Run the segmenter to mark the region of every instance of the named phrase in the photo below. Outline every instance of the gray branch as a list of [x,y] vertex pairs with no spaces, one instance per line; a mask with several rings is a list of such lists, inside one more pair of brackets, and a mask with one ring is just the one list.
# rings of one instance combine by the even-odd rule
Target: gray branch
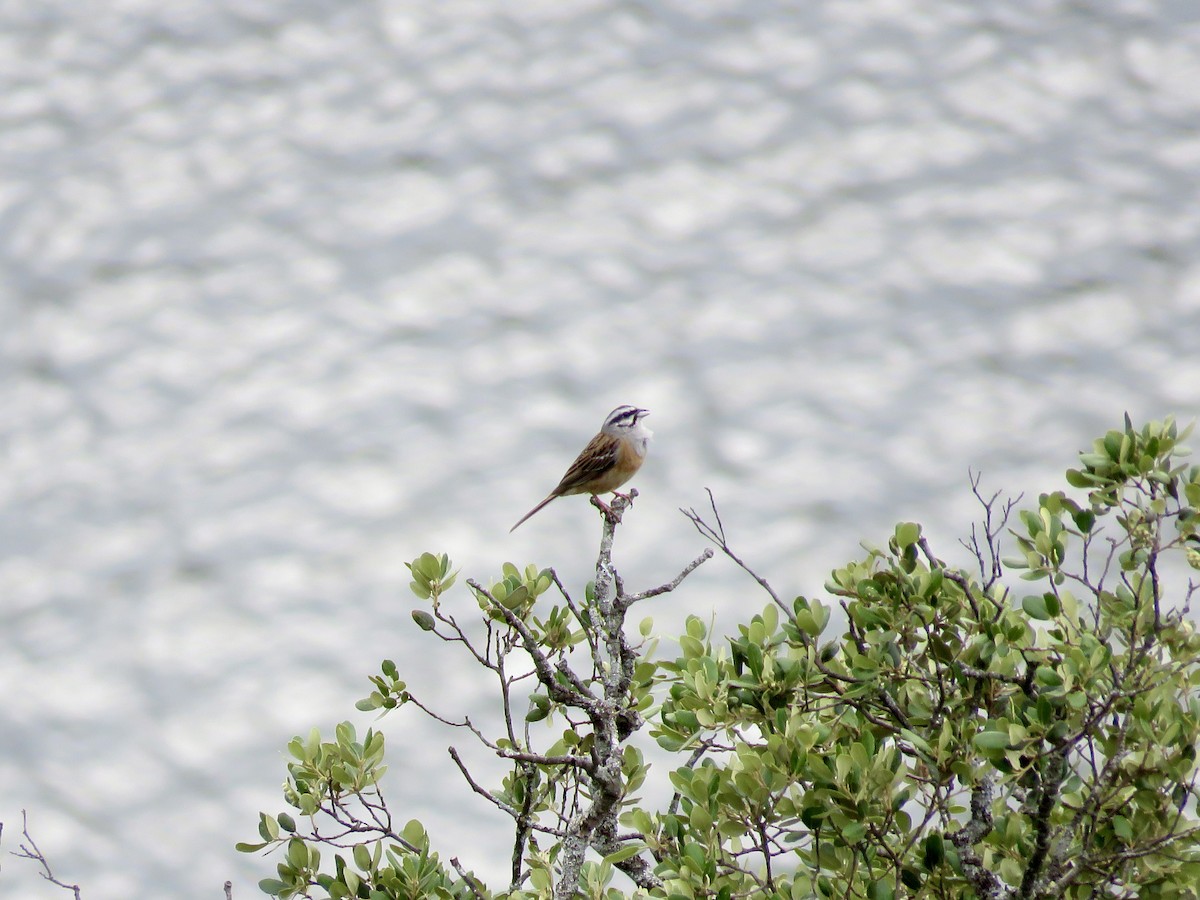
[[[620,849],[621,839],[618,835],[618,817],[625,792],[622,744],[644,721],[632,706],[629,694],[638,655],[624,634],[625,615],[634,602],[672,591],[694,570],[713,555],[710,549],[688,565],[672,582],[639,593],[627,594],[611,559],[615,529],[630,501],[619,496],[604,513],[604,525],[596,567],[594,620],[600,631],[599,639],[591,646],[595,670],[602,681],[603,698],[586,711],[593,729],[593,767],[581,772],[581,783],[590,802],[569,820],[563,845],[560,874],[554,893],[555,900],[568,900],[577,895],[582,865],[589,848],[607,856]],[[616,864],[639,888],[650,890],[662,885],[649,860],[639,855]]]
[[997,876],[986,868],[975,847],[991,831],[993,824],[991,809],[994,787],[991,775],[984,775],[971,791],[971,818],[961,829],[946,836],[958,851],[964,876],[969,880],[981,900],[1005,900],[1010,894]]

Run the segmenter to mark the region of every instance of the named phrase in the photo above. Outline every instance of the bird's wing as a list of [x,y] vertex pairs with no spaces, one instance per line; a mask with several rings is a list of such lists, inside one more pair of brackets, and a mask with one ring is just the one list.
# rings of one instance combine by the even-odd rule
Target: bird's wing
[[589,490],[587,486],[617,465],[620,448],[620,439],[600,433],[593,438],[569,468],[553,492],[551,496],[561,496],[583,492]]

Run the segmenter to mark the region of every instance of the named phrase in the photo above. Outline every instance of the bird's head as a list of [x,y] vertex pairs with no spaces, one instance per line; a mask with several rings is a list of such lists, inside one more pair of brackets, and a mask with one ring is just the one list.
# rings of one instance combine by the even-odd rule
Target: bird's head
[[639,424],[641,419],[650,414],[647,410],[628,405],[622,405],[613,410],[606,418],[601,429],[603,433],[619,436],[634,434],[640,434],[649,435],[649,431]]

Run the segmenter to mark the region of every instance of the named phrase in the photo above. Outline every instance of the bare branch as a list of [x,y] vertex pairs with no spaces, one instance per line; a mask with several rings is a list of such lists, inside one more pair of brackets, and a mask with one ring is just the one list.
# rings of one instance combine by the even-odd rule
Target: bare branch
[[452,746],[447,749],[450,756],[473,791],[490,802],[515,820],[520,818],[519,812],[509,804],[501,800],[488,790],[476,782],[455,748]]
[[1022,498],[1023,493],[1005,500],[1003,508],[997,512],[995,506],[1002,492],[998,491],[985,499],[979,488],[982,474],[968,469],[968,475],[973,494],[984,509],[983,533],[984,538],[981,546],[976,525],[972,524],[970,542],[960,540],[961,544],[973,553],[978,563],[984,591],[989,590],[1002,576],[1003,570],[998,539],[1005,529],[1013,511]]
[[625,610],[637,602],[675,590],[687,576],[702,564],[713,557],[714,553],[711,548],[706,548],[702,554],[688,564],[672,581],[659,586],[629,595],[619,594],[616,602]]
[[748,574],[769,594],[772,599],[789,617],[794,613],[780,598],[767,581],[753,570],[739,557],[734,553],[727,541],[724,528],[711,489],[706,488],[716,525],[709,525],[695,509],[679,509],[693,524],[701,535],[715,544],[723,553]]
[[449,727],[467,729],[484,745],[493,750],[497,749],[496,745],[487,739],[477,727],[471,722],[469,717],[464,717],[462,721],[457,721],[445,718],[434,710],[426,705],[410,693],[408,702],[415,706],[430,718]]
[[502,757],[516,761],[532,763],[542,765],[572,767],[581,769],[589,772],[594,769],[594,763],[590,758],[572,755],[565,755],[553,756],[529,752],[501,749],[496,752]]
[[470,889],[477,900],[488,900],[486,895],[475,878],[463,869],[457,857],[452,857],[450,860],[451,865]]
[[47,860],[30,834],[28,828],[27,812],[22,808],[22,817],[23,835],[27,843],[19,843],[19,850],[11,852],[15,857],[33,860],[38,863],[42,869],[40,873],[45,880],[62,888],[72,891],[76,900],[81,900],[81,887],[76,884],[69,884],[61,880],[54,875]]

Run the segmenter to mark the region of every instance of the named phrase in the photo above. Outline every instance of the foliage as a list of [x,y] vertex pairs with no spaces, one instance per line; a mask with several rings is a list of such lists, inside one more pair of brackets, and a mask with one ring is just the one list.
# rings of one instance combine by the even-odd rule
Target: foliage
[[[758,581],[770,601],[728,640],[715,640],[698,617],[689,619],[676,656],[657,661],[625,635],[625,619],[635,602],[673,589],[708,556],[698,557],[670,585],[628,594],[611,562],[612,535],[627,504],[620,498],[606,515],[596,580],[576,603],[553,571],[509,566],[490,588],[467,581],[483,616],[471,632],[460,626],[444,593],[453,581],[448,559],[427,554],[412,563],[419,627],[468,655],[497,682],[503,733],[489,736],[467,719],[447,719],[412,696],[393,663],[385,662],[361,708],[386,712],[408,704],[468,733],[513,766],[499,787],[480,786],[453,749],[451,758],[474,791],[514,820],[510,884],[493,893],[458,863],[443,864],[416,821],[397,829],[379,792],[383,735],[340,726],[334,742],[295,739],[284,798],[306,824],[287,813],[260,818],[261,841],[241,849],[284,848],[277,877],[261,884],[273,896],[392,897],[739,897],[1196,897],[1200,878],[1200,823],[1197,819],[1197,740],[1200,735],[1200,638],[1185,614],[1195,589],[1187,568],[1200,568],[1200,467],[1180,465],[1182,433],[1171,419],[1136,429],[1126,424],[1097,441],[1066,480],[1087,495],[1042,494],[1030,509],[978,493],[983,519],[964,544],[974,559],[971,571],[942,562],[916,523],[900,523],[887,543],[830,574],[827,599],[798,597],[787,603],[731,550],[718,514],[686,513],[698,529]],[[648,720],[650,735],[678,760],[670,776],[674,794],[658,806],[634,797],[647,772],[636,739]],[[531,724],[549,723],[557,737],[541,748]],[[1009,572],[1038,587],[1017,596]],[[334,848],[332,865],[321,866],[320,847]],[[1001,557],[1001,539],[1012,540],[1016,555]]]

